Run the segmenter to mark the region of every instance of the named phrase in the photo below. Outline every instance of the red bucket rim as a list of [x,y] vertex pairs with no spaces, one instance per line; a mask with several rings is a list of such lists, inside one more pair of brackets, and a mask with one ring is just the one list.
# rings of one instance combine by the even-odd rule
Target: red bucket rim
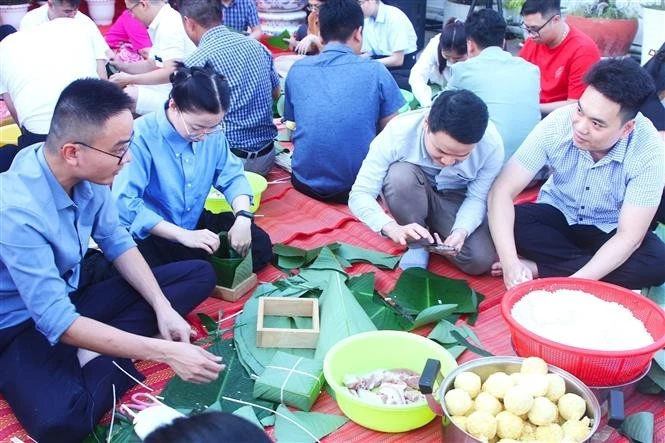
[[[544,286],[553,284],[572,285],[576,283],[586,288],[590,283],[595,287],[604,287],[616,292],[617,290],[626,291],[626,295],[639,296],[641,302],[646,304],[659,313],[663,322],[665,322],[665,313],[661,307],[646,297],[619,286],[604,282],[586,279],[565,277],[550,277],[537,279],[523,283],[506,291],[501,302],[501,312],[510,329],[516,329],[521,333],[535,339],[541,343],[556,349],[579,353],[592,357],[615,357],[619,358],[634,357],[657,352],[665,347],[665,333],[659,338],[655,338],[652,344],[639,348],[628,350],[606,351],[582,348],[556,342],[541,336],[525,328],[513,318],[511,312],[512,306],[531,290],[538,289],[544,290]],[[518,299],[514,293],[521,292]],[[577,290],[587,290],[576,288],[569,288]],[[631,309],[624,305],[625,309]],[[599,298],[604,299],[594,293]]]

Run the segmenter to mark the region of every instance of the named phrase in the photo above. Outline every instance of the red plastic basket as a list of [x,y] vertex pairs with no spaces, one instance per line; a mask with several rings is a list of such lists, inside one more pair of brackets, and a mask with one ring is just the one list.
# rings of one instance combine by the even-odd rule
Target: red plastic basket
[[[570,278],[543,278],[524,283],[514,287],[507,291],[502,300],[501,311],[510,329],[516,354],[523,357],[538,356],[550,364],[561,368],[573,374],[590,387],[601,387],[616,386],[634,381],[645,373],[655,352],[665,347],[665,312],[656,304],[645,297],[626,289],[611,284],[590,280]],[[628,351],[602,351],[579,348],[558,343],[539,336],[517,323],[511,314],[512,306],[525,295],[535,290],[555,291],[559,289],[582,290],[606,301],[619,303],[631,311],[636,318],[642,321],[655,342],[648,346]]]

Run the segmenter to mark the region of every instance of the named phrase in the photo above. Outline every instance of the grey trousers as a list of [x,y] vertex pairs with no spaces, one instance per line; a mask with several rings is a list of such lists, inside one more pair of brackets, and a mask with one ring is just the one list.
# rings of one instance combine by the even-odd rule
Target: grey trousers
[[274,150],[262,156],[249,159],[241,159],[244,165],[244,170],[247,171],[256,173],[261,175],[265,177],[271,170],[274,164],[275,160],[275,152]]
[[[446,190],[438,191],[430,185],[423,170],[416,165],[404,162],[399,162],[391,165],[383,183],[383,194],[389,209],[396,221],[401,225],[416,223],[428,228],[432,233],[438,233],[443,240],[449,235],[454,224],[457,212],[465,197],[465,190]],[[488,272],[492,264],[496,259],[496,252],[491,237],[486,217],[481,225],[467,238],[460,252],[454,256],[444,256],[454,265],[462,271],[471,275],[478,275]]]

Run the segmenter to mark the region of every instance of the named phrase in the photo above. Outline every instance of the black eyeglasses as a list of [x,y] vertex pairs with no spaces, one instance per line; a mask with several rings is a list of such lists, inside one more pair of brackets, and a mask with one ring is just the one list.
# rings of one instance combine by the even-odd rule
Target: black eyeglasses
[[307,6],[307,10],[310,12],[318,12],[320,9],[322,5],[320,4],[312,5],[314,4],[308,4]]
[[140,1],[136,3],[135,4],[128,8],[127,9],[129,12],[133,14],[133,9],[134,9],[141,4]]
[[131,138],[130,141],[124,149],[120,155],[114,154],[104,150],[96,148],[85,143],[76,141],[71,143],[81,145],[96,151],[100,152],[118,159],[118,163],[116,164],[120,165],[125,156],[129,150],[130,142],[131,144]]
[[540,31],[553,19],[557,16],[556,14],[552,16],[541,26],[530,27],[525,25],[523,21],[520,26],[520,27],[531,35],[535,37],[539,37],[540,35]]

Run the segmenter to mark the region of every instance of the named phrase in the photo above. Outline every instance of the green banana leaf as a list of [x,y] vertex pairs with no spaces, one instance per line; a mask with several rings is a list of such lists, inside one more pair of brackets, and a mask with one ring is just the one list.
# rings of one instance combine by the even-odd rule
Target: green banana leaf
[[[273,408],[273,404],[267,401],[254,399],[253,393],[254,382],[245,371],[240,362],[233,346],[233,340],[222,340],[207,348],[211,353],[222,356],[226,368],[215,381],[207,384],[196,384],[187,382],[176,376],[169,382],[161,394],[164,398],[164,403],[174,408],[192,408],[194,413],[201,412],[216,403],[220,403],[221,410],[227,412],[233,412],[243,406],[239,404],[221,399],[225,396],[244,401],[254,403],[267,408]],[[261,409],[256,409],[256,415],[260,418],[269,413]]]
[[277,443],[303,443],[314,442],[335,431],[348,421],[346,417],[330,414],[307,412],[292,412],[287,407],[280,405],[277,410],[278,413],[275,420],[274,435]]
[[650,412],[639,412],[626,417],[620,428],[620,432],[624,435],[628,436],[633,441],[637,443],[654,443],[654,415]]
[[341,243],[327,245],[339,259],[342,259],[352,264],[359,262],[363,262],[370,263],[380,268],[394,270],[397,266],[401,257],[363,248],[360,248],[349,244]]
[[250,406],[243,406],[234,411],[233,414],[241,417],[245,419],[254,424],[262,430],[263,430],[263,426],[255,414],[254,409]]
[[[267,295],[281,295],[272,290],[271,285],[263,285],[259,286],[251,298],[245,304],[242,313],[237,316],[236,321],[237,326],[234,330],[234,340],[240,361],[247,372],[260,376],[273,358],[275,353],[279,350],[295,355],[310,358],[314,358],[314,351],[310,349],[280,348],[261,348],[257,347],[256,329],[258,308],[258,298]],[[286,322],[288,323],[274,324],[275,327],[290,327],[289,319],[283,317],[277,317],[274,321]]]
[[352,277],[347,281],[347,285],[360,305],[365,311],[378,330],[389,330],[406,331],[413,328],[413,320],[409,317],[400,313],[397,308],[392,306],[381,296],[374,289],[375,273],[366,273],[358,276]]
[[330,278],[328,287],[323,292],[319,300],[320,312],[320,334],[314,358],[321,360],[332,346],[341,340],[349,336],[368,331],[376,330],[375,326],[343,281],[342,277],[339,273],[333,272]]
[[224,287],[233,288],[251,276],[252,272],[252,258],[251,251],[244,257],[239,256],[236,251],[231,248],[228,238],[228,232],[219,232],[220,246],[210,258],[211,263],[217,276],[217,284]]
[[302,267],[312,262],[319,254],[322,247],[308,250],[282,244],[275,244],[273,247],[273,253],[276,259],[276,266],[284,270],[290,270]]
[[457,310],[458,306],[455,304],[444,304],[442,305],[437,305],[428,307],[419,312],[414,322],[412,330],[430,323],[435,323],[447,317]]
[[115,414],[114,419],[111,439],[109,440],[108,435],[110,429],[110,424],[100,425],[95,426],[92,431],[83,441],[83,443],[97,443],[110,441],[112,443],[140,443],[142,441],[134,431],[134,427],[131,421],[120,414]]
[[411,314],[416,314],[431,306],[446,304],[456,304],[455,314],[471,314],[476,313],[480,298],[468,285],[466,281],[439,276],[421,268],[409,268],[403,272],[398,280],[394,289],[390,294],[390,298]]
[[280,34],[270,37],[266,38],[266,43],[270,46],[277,49],[286,50],[289,48],[289,44],[283,39],[288,39],[290,36],[289,32],[285,28]]

